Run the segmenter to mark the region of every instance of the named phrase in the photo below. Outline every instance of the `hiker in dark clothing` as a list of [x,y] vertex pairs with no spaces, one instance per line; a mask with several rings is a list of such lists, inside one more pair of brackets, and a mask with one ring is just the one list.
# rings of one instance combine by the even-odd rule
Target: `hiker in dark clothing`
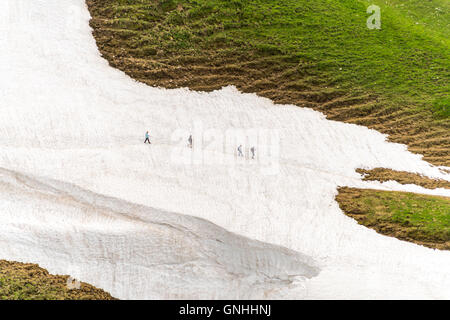
[[189,147],[190,148],[194,147],[193,146],[193,139],[191,134],[188,139]]
[[144,144],[148,142],[150,144],[151,144],[150,139],[148,138],[150,138],[148,130],[145,135],[145,139]]
[[240,145],[237,150],[238,150],[238,156],[243,157],[242,149],[242,145]]
[[251,147],[250,152],[251,150],[252,155],[252,159],[255,159],[255,147]]

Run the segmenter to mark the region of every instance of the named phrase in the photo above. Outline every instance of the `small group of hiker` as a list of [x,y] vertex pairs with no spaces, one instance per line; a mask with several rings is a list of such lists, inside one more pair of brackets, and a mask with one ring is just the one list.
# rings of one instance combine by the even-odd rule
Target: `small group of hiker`
[[[237,147],[238,155],[238,156],[243,157],[244,157],[244,155],[242,151],[242,145],[239,145],[238,149]],[[250,150],[250,151],[252,154],[252,159],[255,159],[255,155],[256,149],[255,147],[251,147]]]
[[[145,139],[144,144],[149,143],[147,144],[151,144],[150,139],[149,131],[148,130],[145,134]],[[193,138],[191,134],[188,139],[188,147],[192,149],[193,147]],[[242,151],[242,145],[239,145],[237,149],[238,153],[238,156],[243,157],[244,157],[244,155]],[[252,159],[255,159],[255,156],[256,148],[251,146],[250,151],[252,154]]]

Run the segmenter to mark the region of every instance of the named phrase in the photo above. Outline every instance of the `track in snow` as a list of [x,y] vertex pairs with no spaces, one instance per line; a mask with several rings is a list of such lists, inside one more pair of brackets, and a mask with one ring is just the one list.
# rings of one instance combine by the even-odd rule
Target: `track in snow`
[[[422,187],[362,182],[354,169],[382,167],[413,172],[449,180],[450,176],[408,152],[405,146],[386,142],[385,136],[366,128],[327,120],[318,112],[293,106],[280,106],[251,94],[242,94],[232,87],[210,93],[193,92],[186,89],[169,90],[147,87],[110,68],[100,57],[89,27],[89,14],[83,0],[2,0],[0,4],[0,54],[0,167],[43,182],[29,191],[23,183],[0,191],[2,198],[0,258],[39,263],[54,273],[69,273],[109,291],[119,298],[207,297],[308,298],[450,298],[450,253],[436,251],[383,236],[361,226],[343,214],[334,200],[337,186],[344,185],[433,193],[450,196],[449,190],[426,191]],[[181,130],[192,131],[196,123],[224,132],[230,128],[271,130],[279,133],[280,159],[274,158],[278,172],[273,175],[262,174],[263,165],[259,162],[244,161],[236,165],[184,165],[174,161],[174,155],[189,158],[191,150],[174,146],[176,133]],[[176,237],[164,228],[154,233],[142,225],[141,221],[126,218],[130,211],[104,214],[97,202],[102,196],[115,198],[112,202],[149,208],[139,212],[140,219],[155,212],[165,212],[176,220],[192,221],[181,214],[204,218],[232,233],[199,219]],[[211,271],[214,281],[201,277],[201,273],[183,264],[172,264],[165,257],[198,257],[204,249],[214,257],[239,251],[238,257],[232,256],[227,263],[236,267],[234,277],[243,281],[223,280],[225,264],[210,261],[205,270]],[[223,246],[191,244],[193,228],[201,234],[214,234],[217,230],[226,235]],[[79,202],[59,203],[60,191],[74,198],[80,192],[96,194],[83,200],[90,209],[84,212]],[[36,200],[49,182],[57,180],[69,189],[58,188],[55,194],[44,202]],[[269,277],[282,279],[274,285],[257,268],[259,259],[270,266]],[[154,139],[152,147],[141,144],[143,133],[149,128]],[[254,243],[235,234],[275,245],[257,244],[265,249],[255,256]],[[297,270],[313,265],[321,271],[303,274]],[[9,174],[1,174],[1,185],[7,185]],[[300,278],[286,281],[286,274],[300,274]],[[222,153],[221,149],[209,146],[208,153]],[[179,235],[187,245],[173,245]],[[157,287],[157,281],[167,281],[171,286]],[[155,273],[154,264],[159,260],[162,268]],[[164,255],[156,255],[155,242]],[[234,149],[225,151],[231,157]]]

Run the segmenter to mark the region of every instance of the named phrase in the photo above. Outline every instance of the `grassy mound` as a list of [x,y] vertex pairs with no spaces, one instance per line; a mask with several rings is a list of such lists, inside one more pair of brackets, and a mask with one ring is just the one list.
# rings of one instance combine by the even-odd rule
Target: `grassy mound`
[[109,294],[103,291],[85,283],[81,283],[79,289],[69,289],[68,285],[68,281],[69,276],[62,276],[52,275],[37,265],[11,262],[0,260],[0,300],[115,300]]
[[445,197],[429,196],[410,193],[392,192],[346,188],[341,188],[336,199],[339,203],[342,210],[348,215],[354,218],[361,224],[374,229],[379,233],[434,248],[450,250],[450,199]]
[[383,168],[376,168],[371,170],[357,169],[356,171],[362,175],[364,181],[378,181],[382,182],[391,181],[396,181],[402,184],[413,184],[424,187],[424,188],[433,189],[439,188],[450,189],[450,181],[439,179],[433,179],[416,173],[412,173],[403,171],[397,171],[389,169]]
[[[450,3],[446,0],[387,0],[315,0],[282,0],[278,1],[252,0],[86,0],[93,18],[91,22],[100,51],[112,66],[119,68],[134,78],[150,85],[169,87],[189,87],[196,90],[210,91],[232,83],[245,92],[254,92],[280,103],[289,103],[316,109],[325,113],[332,119],[364,125],[388,134],[393,141],[407,144],[411,151],[421,153],[432,163],[450,166],[450,116],[448,95],[450,79]],[[366,23],[368,16],[367,7],[372,4],[381,6],[381,29],[368,29]]]

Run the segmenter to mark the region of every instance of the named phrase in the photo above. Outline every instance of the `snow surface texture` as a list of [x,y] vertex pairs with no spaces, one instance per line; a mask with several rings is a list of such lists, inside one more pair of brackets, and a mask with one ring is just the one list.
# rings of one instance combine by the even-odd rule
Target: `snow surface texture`
[[[228,297],[242,298],[271,297],[274,291],[279,296],[288,286],[299,294],[304,294],[304,279],[316,276],[318,272],[311,259],[290,250],[234,235],[202,219],[162,211],[99,195],[69,184],[51,180],[33,179],[21,174],[0,169],[0,205],[2,213],[2,221],[6,226],[0,234],[0,242],[8,257],[21,260],[31,245],[27,233],[33,233],[33,238],[39,240],[39,246],[33,245],[33,256],[52,256],[52,265],[64,269],[69,261],[76,267],[70,273],[82,277],[86,269],[95,276],[91,281],[113,284],[111,290],[126,297],[135,298],[148,296],[165,298],[188,297],[200,299]],[[83,271],[76,261],[83,262]],[[114,279],[120,273],[121,282]]]
[[[367,128],[327,120],[321,113],[295,106],[275,105],[269,100],[250,94],[241,94],[233,86],[211,93],[200,93],[184,89],[170,90],[148,87],[111,68],[100,56],[88,25],[90,17],[83,0],[1,0],[0,5],[0,215],[0,259],[38,263],[53,273],[68,274],[102,288],[119,298],[237,298],[433,298],[450,299],[450,252],[430,249],[381,235],[361,226],[343,214],[334,200],[338,186],[410,191],[450,196],[449,189],[427,190],[417,186],[394,183],[363,182],[354,169],[382,167],[420,173],[428,176],[450,180],[450,175],[408,152],[405,146],[386,142],[386,136]],[[196,132],[215,137],[225,132],[240,132],[244,136],[235,145],[243,144],[246,158],[236,159],[233,143],[224,147],[220,139],[201,145]],[[251,160],[247,148],[257,142],[257,159]],[[194,132],[194,150],[186,146],[189,132]],[[145,130],[150,130],[152,146],[143,144]],[[271,138],[254,138],[254,131],[268,133]],[[269,144],[272,152],[263,152]],[[222,155],[226,164],[217,160]]]

